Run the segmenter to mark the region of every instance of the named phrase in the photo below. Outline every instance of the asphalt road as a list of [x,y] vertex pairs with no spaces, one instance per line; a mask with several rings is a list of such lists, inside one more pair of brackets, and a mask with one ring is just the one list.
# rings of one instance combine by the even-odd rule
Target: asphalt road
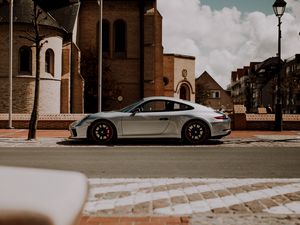
[[81,171],[89,177],[112,178],[162,178],[166,177],[170,178],[175,177],[204,178],[300,178],[300,148],[264,147],[251,148],[243,147],[226,148],[218,147],[166,146],[168,147],[152,146],[125,146],[121,147],[115,146],[113,147],[73,147],[51,148],[0,148],[0,165],[13,166],[20,166]]

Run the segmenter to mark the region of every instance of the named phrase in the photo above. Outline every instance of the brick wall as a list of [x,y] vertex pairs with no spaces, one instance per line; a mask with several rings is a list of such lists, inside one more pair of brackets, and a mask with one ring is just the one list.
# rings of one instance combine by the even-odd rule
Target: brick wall
[[[19,37],[26,35],[31,25],[21,24],[15,24],[14,28],[13,59],[13,113],[30,113],[32,109],[35,85],[35,49],[32,43],[26,39]],[[47,42],[45,42],[41,50],[40,65],[41,70],[40,95],[40,113],[60,113],[60,82],[62,70],[61,66],[62,52],[62,40],[61,35],[59,32],[48,27],[41,26],[40,29],[42,34],[46,33],[50,33],[54,36],[46,38]],[[8,95],[9,97],[8,82],[9,66],[8,55],[9,49],[8,44],[7,25],[0,24],[0,101],[0,113],[4,113],[8,111]],[[32,70],[31,74],[22,74],[19,70],[19,49],[23,46],[31,46],[32,50],[32,55],[31,64]],[[45,71],[45,53],[48,48],[52,49],[54,53],[54,67],[53,74],[47,73]]]

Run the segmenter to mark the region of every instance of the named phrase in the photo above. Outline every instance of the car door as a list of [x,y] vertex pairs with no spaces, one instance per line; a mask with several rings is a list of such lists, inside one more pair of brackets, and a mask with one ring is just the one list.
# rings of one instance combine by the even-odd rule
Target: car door
[[166,101],[157,100],[155,101],[151,101],[147,102],[140,106],[128,117],[124,117],[122,120],[122,128],[124,136],[150,136],[159,135],[163,133],[167,128],[169,124],[169,112],[166,111]]

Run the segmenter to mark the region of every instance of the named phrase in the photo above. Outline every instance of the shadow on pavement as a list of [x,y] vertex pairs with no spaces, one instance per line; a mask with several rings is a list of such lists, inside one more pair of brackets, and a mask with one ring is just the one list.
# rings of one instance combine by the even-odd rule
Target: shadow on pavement
[[[178,146],[178,145],[183,146],[193,146],[180,141],[182,140],[174,139],[124,139],[120,139],[122,140],[117,140],[114,144],[102,145],[102,146]],[[91,141],[87,140],[80,140],[68,139],[63,141],[57,142],[58,145],[71,146],[101,146],[101,145],[98,145]],[[207,141],[200,145],[198,146],[205,145],[219,145],[225,143],[221,140],[218,140],[212,139]]]

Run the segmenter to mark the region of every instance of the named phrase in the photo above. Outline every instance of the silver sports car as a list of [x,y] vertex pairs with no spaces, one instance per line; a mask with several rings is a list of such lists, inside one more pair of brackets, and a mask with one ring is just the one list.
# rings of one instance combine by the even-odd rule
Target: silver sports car
[[76,121],[70,125],[71,138],[87,138],[99,144],[104,144],[113,143],[116,139],[127,138],[176,138],[181,139],[190,144],[199,144],[211,138],[220,138],[230,134],[231,130],[230,125],[231,121],[229,117],[223,113],[201,105],[187,101],[169,97],[157,97],[148,97],[141,100],[118,111],[106,112],[101,112],[88,115],[80,120]]

